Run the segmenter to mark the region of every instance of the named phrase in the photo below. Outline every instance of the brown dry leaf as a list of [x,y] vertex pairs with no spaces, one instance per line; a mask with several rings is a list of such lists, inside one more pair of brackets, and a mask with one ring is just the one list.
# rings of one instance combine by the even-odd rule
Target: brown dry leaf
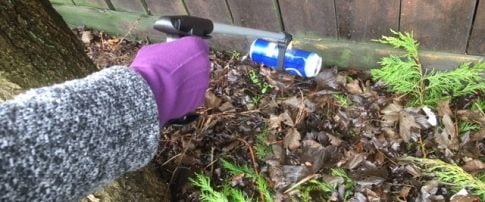
[[459,138],[456,131],[454,124],[449,115],[445,114],[442,119],[442,122],[445,127],[441,132],[438,129],[435,133],[435,140],[438,144],[440,148],[455,150],[459,149]]
[[281,123],[283,123],[288,126],[293,127],[294,127],[294,122],[287,111],[286,111],[277,116],[272,114],[271,113],[269,120],[269,129],[276,129],[281,127]]
[[315,78],[316,84],[317,82],[317,87],[321,89],[327,88],[338,89],[337,76],[337,69],[335,68],[325,68],[327,69],[323,69]]
[[235,107],[229,102],[225,102],[225,103],[218,107],[219,110],[223,112],[230,111],[235,111]]
[[319,143],[313,140],[303,140],[303,150],[301,156],[301,162],[309,162],[308,164],[311,168],[312,173],[316,173],[324,166],[331,166],[341,157],[341,153],[338,148],[339,147],[334,146],[330,146],[324,147]]
[[472,172],[480,172],[485,170],[485,163],[482,162],[482,161],[475,159],[473,160],[467,161],[462,167],[465,171]]
[[301,143],[300,144],[301,136],[297,129],[296,128],[292,128],[288,130],[287,133],[284,138],[284,146],[289,149],[292,150],[294,150],[300,147]]
[[274,188],[277,190],[283,189],[284,187],[288,186],[287,182],[286,182],[284,177],[283,170],[282,166],[279,161],[275,160],[267,160],[266,163],[269,167],[268,171],[270,178],[273,183]]
[[441,118],[442,117],[446,114],[451,115],[452,113],[451,108],[450,110],[449,102],[451,101],[447,100],[440,100],[442,101],[438,101],[437,105],[439,106],[437,106],[438,114]]
[[477,132],[472,135],[471,138],[472,141],[483,141],[481,140],[485,139],[485,128]]
[[392,103],[388,105],[382,109],[381,108],[381,113],[384,114],[396,114],[403,110],[403,107],[401,105],[394,103]]
[[367,158],[367,154],[363,153],[356,153],[352,151],[350,151],[346,153],[346,159],[344,159],[340,162],[338,163],[344,163],[343,167],[347,168],[351,170],[352,170],[360,165]]
[[473,112],[469,110],[458,110],[456,113],[457,117],[461,120],[477,123],[483,128],[485,128],[485,116],[484,116],[479,112]]
[[337,137],[327,133],[327,135],[331,144],[335,146],[338,146],[342,144],[343,143],[343,139],[342,141],[341,139]]
[[267,129],[273,129],[280,128],[281,124],[281,122],[280,117],[273,114],[271,114],[269,120],[269,128]]
[[261,74],[264,75],[268,83],[277,91],[284,91],[284,90],[289,88],[293,85],[295,81],[295,77],[291,75],[278,73],[275,71],[267,71],[264,69],[270,69],[268,68],[261,68]]
[[281,122],[282,122],[286,125],[292,127],[294,127],[294,122],[290,116],[288,112],[289,111],[286,111],[279,115],[279,118]]
[[345,87],[347,91],[351,94],[355,95],[359,95],[363,94],[363,91],[361,87],[360,88],[359,80],[354,80],[349,83],[347,83]]
[[442,121],[445,127],[446,132],[449,134],[450,134],[451,145],[450,145],[452,150],[453,149],[457,150],[459,146],[459,138],[458,133],[455,127],[455,125],[451,118],[448,114],[445,114],[442,119]]
[[369,79],[368,82],[367,80],[363,89],[363,97],[369,98],[370,97],[375,97],[379,94],[376,91],[372,90],[371,84]]
[[402,139],[407,143],[409,143],[409,142],[413,136],[418,135],[419,135],[419,133],[417,134],[412,131],[418,129],[420,129],[420,127],[416,122],[414,116],[409,113],[405,111],[401,111],[400,113],[399,120],[399,133]]
[[306,98],[300,99],[295,96],[293,96],[283,101],[283,104],[290,106],[296,109],[302,109],[310,113],[315,111],[315,107],[316,108],[314,103],[307,99]]
[[207,91],[205,95],[205,103],[207,108],[214,108],[219,107],[222,102],[222,100],[213,93],[211,91]]
[[284,178],[285,177],[287,184],[293,184],[305,177],[309,175],[309,173],[308,169],[304,166],[285,165],[283,167]]
[[277,160],[281,163],[283,163],[285,161],[286,157],[286,152],[282,144],[280,143],[274,143],[276,144],[271,144],[272,149],[273,153],[274,156],[276,160]]
[[406,185],[402,187],[399,193],[399,199],[403,201],[407,201],[407,198],[410,192],[412,187],[410,186],[406,186]]

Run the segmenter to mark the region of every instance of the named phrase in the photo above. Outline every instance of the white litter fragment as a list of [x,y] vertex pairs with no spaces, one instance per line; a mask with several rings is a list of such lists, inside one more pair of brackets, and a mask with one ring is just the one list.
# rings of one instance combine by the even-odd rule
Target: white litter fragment
[[436,126],[437,124],[437,118],[436,116],[429,107],[425,106],[423,107],[422,108],[423,112],[424,111],[428,118],[427,119],[428,123],[433,126]]

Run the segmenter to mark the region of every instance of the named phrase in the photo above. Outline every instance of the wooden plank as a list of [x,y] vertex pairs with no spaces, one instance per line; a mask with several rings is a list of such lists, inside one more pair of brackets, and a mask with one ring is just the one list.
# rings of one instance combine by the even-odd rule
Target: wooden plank
[[402,2],[401,21],[400,31],[413,31],[415,36],[419,41],[423,48],[434,50],[440,50],[459,53],[465,53],[469,33],[471,26],[476,0],[442,0],[438,1],[430,0],[407,0]]
[[[300,48],[318,53],[323,59],[324,66],[337,66],[343,68],[352,68],[369,69],[379,67],[378,61],[383,57],[391,54],[396,55],[400,55],[405,54],[403,50],[393,48],[389,46],[376,43],[364,42],[358,42],[341,39],[340,40],[324,38],[310,39],[307,38],[301,39],[297,37],[294,42],[294,45]],[[422,50],[420,53],[420,59],[424,67],[428,70],[434,70],[438,71],[445,70],[453,70],[461,64],[468,62],[476,62],[485,60],[485,57],[465,55],[463,54],[447,53]]]
[[187,13],[184,7],[182,0],[145,0],[146,3],[149,11],[152,15],[158,16],[167,15],[186,15]]
[[400,0],[368,0],[364,1],[360,0],[340,0],[336,1],[335,0],[336,6],[338,32],[339,38],[342,38],[354,40],[367,40],[379,38],[383,35],[390,34],[390,29],[397,30],[399,25],[399,18]]
[[[191,15],[210,19],[217,22],[228,24],[232,24],[231,15],[227,7],[225,0],[190,0],[185,2],[188,10]],[[245,51],[250,48],[248,47],[250,43],[245,37],[235,36],[231,36],[220,34],[214,33],[209,41],[210,46],[219,49],[228,50],[233,49],[241,51]]]
[[247,27],[266,30],[271,31],[282,31],[279,20],[277,8],[276,3],[272,0],[228,0],[229,6],[233,16],[235,24]]
[[97,8],[102,8],[107,9],[109,8],[105,1],[106,0],[73,0],[74,3],[79,6],[85,6]]
[[289,0],[280,0],[279,2],[282,16],[285,28],[285,30],[293,34],[301,33],[307,35],[313,35],[337,37],[337,31],[334,0],[305,0],[301,1]]
[[191,15],[193,16],[197,16],[210,19],[217,22],[225,23],[230,24],[232,23],[231,16],[231,15],[224,0],[190,0],[185,2],[188,10]]
[[478,6],[474,24],[472,30],[470,38],[468,44],[468,48],[467,53],[470,54],[481,55],[485,55],[485,3],[484,1],[480,1]]
[[122,36],[129,35],[126,37],[133,39],[144,39],[148,37],[154,41],[162,41],[165,39],[165,35],[153,29],[153,23],[159,18],[156,16],[150,16],[133,13],[115,11],[103,9],[98,9],[78,6],[60,5],[57,4],[53,6],[61,15],[66,22],[71,26],[79,26],[83,25],[112,34]]
[[140,0],[111,0],[111,2],[116,10],[120,11],[124,11],[140,13],[146,13],[145,9],[143,6],[143,5]]
[[51,0],[49,1],[53,4],[62,4],[73,5],[73,1],[71,0]]

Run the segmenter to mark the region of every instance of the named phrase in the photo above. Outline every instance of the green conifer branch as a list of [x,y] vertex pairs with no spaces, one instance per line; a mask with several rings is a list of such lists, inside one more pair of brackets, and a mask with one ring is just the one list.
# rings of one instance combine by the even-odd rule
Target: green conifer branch
[[435,106],[438,101],[446,99],[452,99],[460,96],[472,94],[478,91],[485,91],[485,81],[482,76],[485,71],[485,63],[477,63],[473,65],[466,63],[461,65],[453,71],[441,72],[434,71],[426,73],[420,61],[418,51],[419,44],[413,37],[412,33],[402,33],[391,30],[395,36],[384,36],[380,39],[375,41],[385,44],[388,44],[396,48],[401,48],[405,50],[407,54],[400,56],[391,55],[387,57],[383,57],[379,62],[382,68],[370,70],[373,80],[380,80],[384,81],[390,90],[397,93],[410,96],[410,105],[414,105],[425,106],[423,105]]
[[451,186],[452,190],[456,192],[463,188],[467,187],[473,189],[475,195],[479,196],[480,200],[485,200],[485,183],[479,179],[468,173],[458,166],[453,164],[449,164],[439,160],[421,158],[411,157],[406,157],[401,159],[402,161],[406,161],[414,164],[423,169],[424,173],[431,176],[435,177],[439,181],[444,184]]

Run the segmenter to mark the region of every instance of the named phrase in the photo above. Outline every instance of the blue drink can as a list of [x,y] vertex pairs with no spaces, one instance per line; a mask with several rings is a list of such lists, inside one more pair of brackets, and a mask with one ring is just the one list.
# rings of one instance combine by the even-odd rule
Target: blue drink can
[[[285,56],[285,60],[283,66],[283,68],[291,74],[304,77],[315,77],[320,71],[322,64],[322,58],[318,54],[311,52],[303,50],[297,49],[287,49]],[[273,68],[277,68],[278,62],[278,48],[277,43],[269,41],[262,39],[256,39],[251,45],[249,54],[251,59],[255,62],[263,64]]]

